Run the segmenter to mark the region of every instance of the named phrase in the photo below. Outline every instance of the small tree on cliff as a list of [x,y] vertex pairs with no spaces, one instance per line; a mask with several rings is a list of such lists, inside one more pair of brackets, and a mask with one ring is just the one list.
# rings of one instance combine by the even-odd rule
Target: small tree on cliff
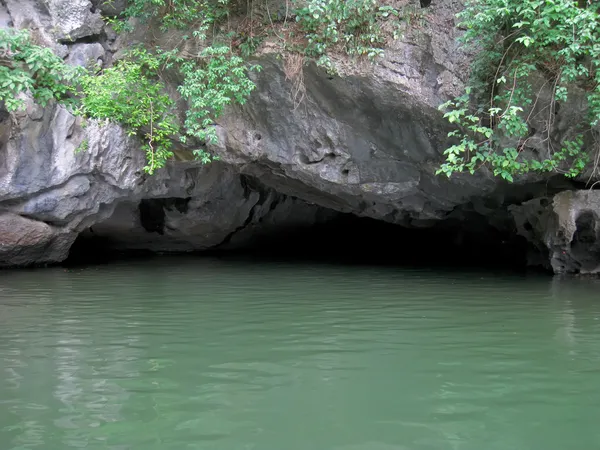
[[[466,171],[472,173],[482,166],[490,167],[494,174],[512,182],[514,175],[530,172],[558,172],[570,177],[577,177],[591,160],[583,142],[592,141],[594,130],[600,119],[600,4],[586,0],[468,0],[460,15],[461,27],[467,28],[461,42],[479,49],[468,87],[463,95],[442,105],[446,118],[458,128],[450,134],[456,143],[445,151],[446,161],[438,172],[450,176],[454,173]],[[575,134],[562,137],[557,141],[552,131],[560,103],[566,102],[579,89],[585,90],[587,97],[587,116]],[[543,158],[535,157],[541,147],[544,154]]]

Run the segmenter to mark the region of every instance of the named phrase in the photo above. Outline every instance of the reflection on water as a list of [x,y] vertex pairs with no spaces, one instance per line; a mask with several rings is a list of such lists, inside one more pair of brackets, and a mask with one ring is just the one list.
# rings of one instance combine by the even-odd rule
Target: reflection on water
[[63,449],[352,450],[428,449],[493,450],[552,450],[600,448],[598,370],[600,358],[600,282],[596,280],[562,280],[558,278],[380,268],[279,264],[167,258],[157,261],[73,269],[0,272],[0,450]]

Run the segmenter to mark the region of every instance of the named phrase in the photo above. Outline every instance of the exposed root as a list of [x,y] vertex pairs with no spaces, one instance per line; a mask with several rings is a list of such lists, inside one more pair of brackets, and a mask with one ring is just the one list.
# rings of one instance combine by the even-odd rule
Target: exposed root
[[304,81],[304,55],[297,53],[288,53],[285,58],[284,63],[284,72],[287,80],[292,81],[292,90],[291,95],[294,106],[294,110],[301,104],[305,97],[306,93],[306,87]]
[[[600,141],[599,143],[595,135],[596,134],[592,134],[594,141],[595,152],[594,159],[594,165],[591,173],[586,185],[587,186],[598,173],[600,161]],[[595,181],[589,189],[592,190],[600,181]]]

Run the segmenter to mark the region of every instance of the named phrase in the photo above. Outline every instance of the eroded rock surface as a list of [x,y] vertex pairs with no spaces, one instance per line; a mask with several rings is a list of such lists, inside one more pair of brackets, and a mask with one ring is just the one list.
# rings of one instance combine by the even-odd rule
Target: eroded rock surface
[[[121,249],[145,249],[157,251],[187,251],[204,249],[221,244],[237,231],[282,211],[285,220],[308,224],[317,219],[319,208],[269,191],[251,187],[231,166],[217,163],[205,167],[197,162],[177,162],[149,178],[143,171],[144,156],[119,127],[91,122],[84,130],[77,119],[62,107],[42,111],[30,104],[26,112],[2,122],[5,130],[0,163],[0,209],[5,212],[3,231],[12,226],[12,234],[0,233],[0,242],[4,251],[0,266],[53,262],[61,261],[67,256],[69,246],[77,235],[85,230],[100,237],[107,236],[115,247]],[[87,142],[85,151],[75,151],[83,142]],[[295,215],[290,203],[302,212]],[[18,259],[10,256],[18,253]]]
[[60,41],[72,42],[82,38],[87,38],[98,35],[102,32],[104,25],[103,20],[99,12],[92,12],[93,4],[88,0],[43,0],[50,14],[56,38]]
[[526,238],[533,247],[531,264],[548,266],[556,273],[570,273],[593,274],[600,273],[600,191],[580,190],[577,191],[564,191],[552,197],[544,197],[533,199],[518,206],[511,207],[520,234]]

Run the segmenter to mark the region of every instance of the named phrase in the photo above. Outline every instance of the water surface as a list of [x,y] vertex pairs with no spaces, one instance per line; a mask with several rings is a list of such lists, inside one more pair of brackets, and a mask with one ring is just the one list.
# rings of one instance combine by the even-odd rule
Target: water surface
[[211,259],[166,258],[152,261],[80,268],[0,272],[0,450],[42,449],[177,450],[426,450],[588,450],[600,448],[600,283],[592,280],[562,280],[544,276],[522,276],[493,273],[301,264],[257,263]]

